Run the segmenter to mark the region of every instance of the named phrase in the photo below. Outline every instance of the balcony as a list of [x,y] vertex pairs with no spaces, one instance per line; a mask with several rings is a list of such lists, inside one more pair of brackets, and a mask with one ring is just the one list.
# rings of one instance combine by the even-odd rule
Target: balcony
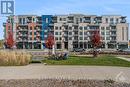
[[117,34],[112,34],[109,36],[117,36]]
[[28,42],[28,39],[23,39],[23,42]]
[[84,23],[91,23],[91,20],[84,20]]
[[119,22],[122,23],[126,23],[126,21],[127,20],[123,19]]
[[48,25],[50,26],[54,26],[54,24],[52,23],[50,24]]
[[57,17],[52,17],[52,21],[53,23],[57,23]]
[[109,29],[112,31],[116,31],[116,29]]

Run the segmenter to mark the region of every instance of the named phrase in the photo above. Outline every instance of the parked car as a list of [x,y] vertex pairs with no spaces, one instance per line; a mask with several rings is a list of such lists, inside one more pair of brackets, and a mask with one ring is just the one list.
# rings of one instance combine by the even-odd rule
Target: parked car
[[[103,50],[101,48],[97,48],[96,50],[97,52],[101,52]],[[88,53],[93,53],[94,49],[90,49],[89,51],[88,49]]]
[[123,49],[117,49],[118,52],[123,52]]
[[124,49],[123,52],[130,53],[130,48],[126,48],[128,49]]
[[118,49],[117,48],[118,52],[123,52],[130,53],[130,48],[125,48],[127,49]]
[[86,50],[82,48],[75,48],[74,47],[73,52],[84,52]]

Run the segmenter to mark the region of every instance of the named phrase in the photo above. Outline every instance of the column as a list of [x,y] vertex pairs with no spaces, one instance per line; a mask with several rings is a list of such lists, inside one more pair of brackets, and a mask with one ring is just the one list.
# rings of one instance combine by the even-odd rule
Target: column
[[108,45],[106,41],[105,44],[105,49],[108,49]]

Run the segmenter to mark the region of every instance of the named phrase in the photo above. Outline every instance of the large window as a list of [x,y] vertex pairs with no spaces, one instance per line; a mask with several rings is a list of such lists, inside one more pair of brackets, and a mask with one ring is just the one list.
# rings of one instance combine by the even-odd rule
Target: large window
[[126,27],[127,35],[127,41],[128,39],[128,33],[129,35],[128,27]]
[[58,27],[56,25],[55,30],[58,30]]
[[72,40],[72,37],[69,37],[69,40]]
[[110,27],[106,27],[106,30],[110,30]]
[[101,35],[105,35],[105,32],[101,32]]
[[19,24],[22,24],[22,18],[19,18]]
[[78,28],[81,30],[83,30],[83,27],[81,26]]
[[72,32],[69,32],[69,35],[72,35]]
[[80,37],[80,40],[83,40],[83,37]]
[[72,27],[69,27],[69,30],[72,30]]
[[58,35],[58,32],[55,32],[55,35]]
[[110,18],[110,23],[114,24],[112,23],[114,23],[114,19],[112,18]]
[[87,26],[86,27],[85,25],[84,30],[87,30]]
[[110,37],[106,37],[106,40],[110,40]]
[[119,19],[117,17],[116,22],[117,23],[119,23]]
[[101,27],[101,30],[104,30],[105,28],[106,27]]
[[122,40],[124,40],[124,27],[122,27]]
[[83,35],[83,32],[80,32],[80,35]]
[[106,35],[110,35],[110,32],[106,32]]
[[55,40],[58,40],[58,37],[55,37]]
[[106,23],[108,23],[108,18],[106,18]]
[[50,22],[49,21],[48,17],[47,19],[46,17],[46,23]]

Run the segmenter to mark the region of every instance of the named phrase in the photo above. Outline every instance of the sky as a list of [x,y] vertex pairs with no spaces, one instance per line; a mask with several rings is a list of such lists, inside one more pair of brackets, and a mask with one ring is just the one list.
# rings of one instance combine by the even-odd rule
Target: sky
[[[26,14],[30,15],[34,14],[35,15],[40,15],[47,14],[51,15],[66,14],[71,14],[76,13],[80,14],[93,15],[120,15],[127,16],[127,19],[129,23],[130,21],[130,1],[128,0],[15,0],[15,15],[26,15]],[[2,36],[4,35],[3,30],[3,22],[5,22],[6,17],[1,17],[1,14],[0,16],[0,39],[1,39],[5,38]]]

